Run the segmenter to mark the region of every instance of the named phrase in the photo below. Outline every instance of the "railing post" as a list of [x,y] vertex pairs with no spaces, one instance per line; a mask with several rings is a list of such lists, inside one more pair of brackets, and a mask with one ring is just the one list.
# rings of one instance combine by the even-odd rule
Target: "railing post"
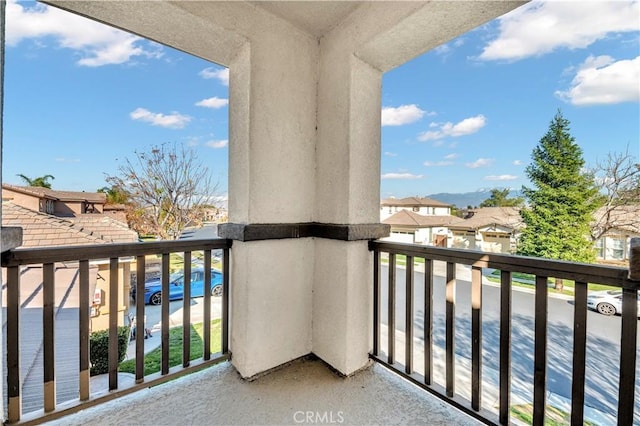
[[[622,312],[619,391],[618,400],[618,425],[623,425],[632,424],[634,420],[635,394],[635,375],[637,342],[636,338],[637,334],[637,318],[638,314],[637,307],[637,288],[623,286]],[[629,280],[634,281],[640,281],[640,238],[633,238],[630,245],[629,272]]]
[[629,279],[633,281],[640,281],[640,238],[632,238],[630,242],[629,268]]

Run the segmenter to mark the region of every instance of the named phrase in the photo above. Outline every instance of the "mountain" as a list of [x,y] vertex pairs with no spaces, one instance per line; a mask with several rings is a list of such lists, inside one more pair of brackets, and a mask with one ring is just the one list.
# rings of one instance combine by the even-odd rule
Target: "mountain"
[[[480,204],[491,196],[491,189],[481,189],[475,192],[459,193],[439,193],[425,196],[448,204],[454,205],[459,208],[465,208],[468,206],[479,206]],[[509,198],[513,198],[522,196],[521,190],[511,190],[509,194]]]

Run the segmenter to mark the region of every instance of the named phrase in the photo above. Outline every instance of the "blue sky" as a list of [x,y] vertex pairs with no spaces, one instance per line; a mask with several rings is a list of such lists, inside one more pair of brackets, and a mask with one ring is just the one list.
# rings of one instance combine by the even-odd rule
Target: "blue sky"
[[[531,3],[443,45],[386,74],[383,79],[381,197],[423,195],[441,192],[465,192],[497,187],[519,188],[527,183],[524,171],[532,152],[558,108],[571,123],[572,134],[582,148],[587,165],[593,165],[609,153],[626,151],[640,158],[640,7],[638,1],[580,2],[537,2]],[[156,144],[174,142],[191,146],[220,182],[220,195],[226,195],[228,160],[228,72],[222,67],[99,24],[36,3],[9,1],[7,5],[3,182],[19,184],[18,172],[31,177],[52,174],[53,189],[94,191],[105,185],[104,174],[114,174],[122,159]]]

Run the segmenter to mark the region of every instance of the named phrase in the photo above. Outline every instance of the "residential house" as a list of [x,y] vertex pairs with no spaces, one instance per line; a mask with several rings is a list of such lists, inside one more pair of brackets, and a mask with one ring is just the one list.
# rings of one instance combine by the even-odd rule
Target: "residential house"
[[2,199],[12,201],[15,205],[20,205],[29,209],[61,217],[85,214],[103,213],[104,206],[106,203],[106,194],[87,192],[59,191],[41,187],[19,186],[7,184],[2,184]]
[[515,253],[518,234],[523,225],[519,212],[519,208],[513,207],[486,207],[466,211],[463,218],[456,221],[449,226],[450,236],[450,242],[449,247],[483,251],[497,253]]
[[449,238],[449,226],[453,223],[459,221],[458,217],[445,214],[425,216],[414,212],[408,209],[401,209],[397,212],[381,222],[390,226],[390,235],[382,239],[386,240],[407,243],[412,243],[443,247],[448,247],[447,241]]
[[[6,228],[14,228],[18,227],[22,229],[22,241],[21,248],[40,248],[79,245],[103,245],[112,243],[138,242],[138,235],[121,222],[105,215],[95,214],[83,214],[73,217],[59,217],[27,208],[16,204],[10,201],[3,201],[2,206],[2,226]],[[91,263],[90,293],[92,305],[91,330],[94,331],[108,328],[108,311],[105,306],[109,296],[109,285],[110,270],[109,259],[95,261]],[[128,298],[130,283],[131,269],[130,265],[133,259],[119,259],[118,270],[120,287],[119,291],[118,316],[120,324],[124,323],[125,312],[128,308]],[[76,265],[68,264],[66,268],[76,268]],[[72,287],[73,282],[67,284]]]
[[[607,220],[612,227],[599,238],[595,241],[596,253],[597,259],[605,263],[619,263],[628,261],[630,254],[630,242],[632,238],[640,237],[640,205],[630,205],[628,206],[621,206],[610,212]],[[608,213],[605,208],[601,208],[595,214],[596,219],[600,219]]]
[[522,225],[518,209],[513,207],[491,207],[464,211],[464,218],[448,215],[436,215],[424,216],[407,209],[402,209],[381,222],[388,225],[392,228],[390,235],[386,240],[435,246],[485,251],[500,253],[514,253],[518,232]]
[[441,215],[451,215],[451,205],[439,201],[424,197],[408,197],[399,199],[391,198],[383,199],[380,205],[380,221],[382,222],[400,211],[407,210],[424,216]]

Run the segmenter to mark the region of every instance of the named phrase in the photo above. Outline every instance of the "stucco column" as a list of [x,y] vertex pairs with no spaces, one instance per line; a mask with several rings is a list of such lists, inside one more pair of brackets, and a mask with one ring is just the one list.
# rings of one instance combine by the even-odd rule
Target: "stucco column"
[[233,239],[231,281],[231,346],[233,364],[244,377],[250,377],[301,356],[313,352],[342,373],[349,374],[366,364],[371,340],[371,295],[372,257],[367,248],[367,240],[379,237],[386,228],[379,225],[380,91],[381,72],[361,61],[339,43],[324,46],[315,39],[289,26],[249,42],[230,64],[230,130],[229,223],[220,229],[220,236]]
[[[382,72],[362,61],[344,48],[345,42],[328,37],[321,42],[321,61],[319,82],[316,203],[319,222],[345,224],[351,227],[362,226],[373,228],[373,224],[379,222],[380,148],[380,100]],[[315,239],[315,276],[313,292],[313,352],[343,374],[350,374],[366,365],[372,342],[372,254],[368,251],[367,240],[343,241],[329,239]],[[375,238],[388,234],[385,228],[379,227]]]
[[[312,296],[314,246],[312,238],[297,238],[287,233],[294,224],[311,222],[315,202],[316,81],[317,67],[317,41],[292,27],[280,25],[245,46],[230,64],[229,225],[220,228],[220,236],[233,238],[231,272],[230,347],[233,354],[232,362],[243,377],[250,377],[311,352]],[[263,232],[257,236],[248,235],[257,229]]]

